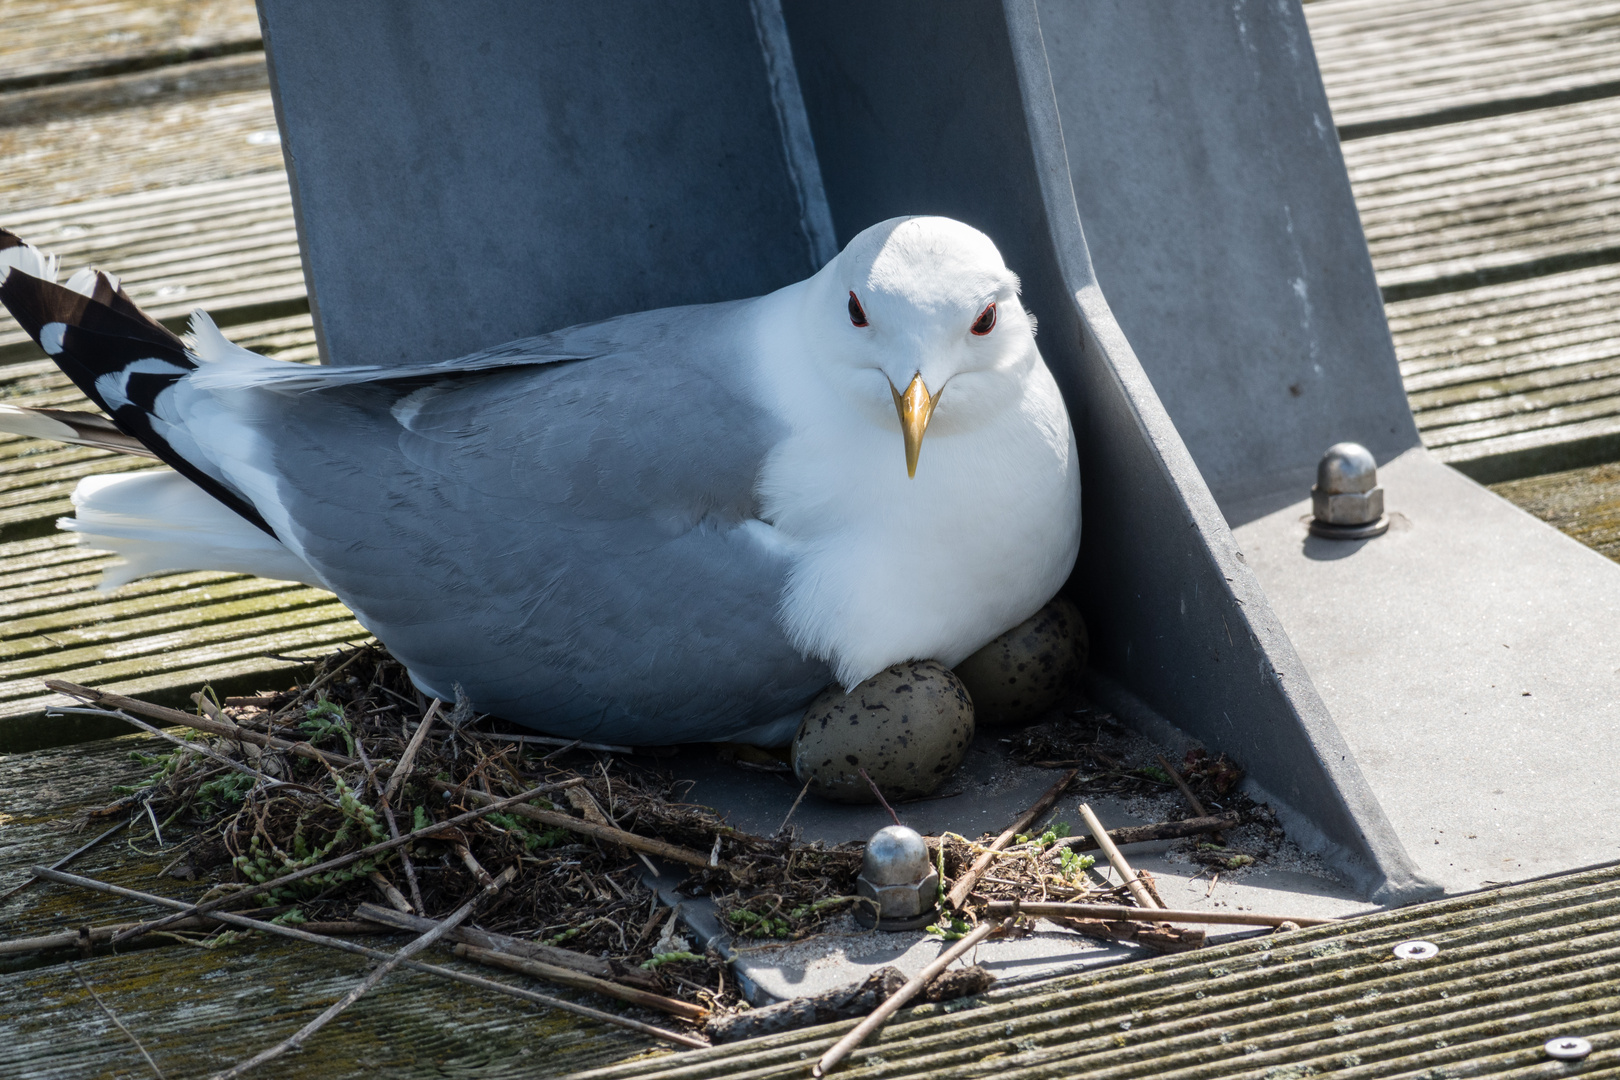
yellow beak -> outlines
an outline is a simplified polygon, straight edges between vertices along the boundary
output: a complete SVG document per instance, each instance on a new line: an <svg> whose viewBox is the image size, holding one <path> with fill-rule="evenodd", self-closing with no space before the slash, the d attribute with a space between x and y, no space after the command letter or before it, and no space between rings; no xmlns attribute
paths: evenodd
<svg viewBox="0 0 1620 1080"><path fill-rule="evenodd" d="M915 477L922 439L939 399L939 393L930 395L919 372L913 378L903 394L891 385L891 391L899 418L904 439L908 476Z"/></svg>

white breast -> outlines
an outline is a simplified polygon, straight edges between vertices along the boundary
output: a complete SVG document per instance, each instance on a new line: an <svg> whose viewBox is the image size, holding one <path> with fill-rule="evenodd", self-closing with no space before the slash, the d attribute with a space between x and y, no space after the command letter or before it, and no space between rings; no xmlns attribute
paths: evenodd
<svg viewBox="0 0 1620 1080"><path fill-rule="evenodd" d="M1028 372L1020 405L972 432L955 432L937 419L924 440L916 478L908 478L898 420L889 432L858 421L838 422L832 400L807 407L821 419L806 422L804 397L784 407L799 414L792 432L766 459L760 479L763 513L794 562L779 612L787 633L801 651L826 660L846 688L901 660L930 658L952 667L993 638L1027 618L1056 593L1072 570L1080 538L1079 476L1075 441L1058 389L1043 363ZM951 402L948 388L936 417L944 420Z"/></svg>

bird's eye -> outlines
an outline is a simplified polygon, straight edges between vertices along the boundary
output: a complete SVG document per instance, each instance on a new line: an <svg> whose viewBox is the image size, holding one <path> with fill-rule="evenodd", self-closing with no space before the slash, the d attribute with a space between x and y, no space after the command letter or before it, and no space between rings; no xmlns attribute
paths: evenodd
<svg viewBox="0 0 1620 1080"><path fill-rule="evenodd" d="M996 324L996 304L992 302L981 312L970 328L972 335L981 336L989 334Z"/></svg>
<svg viewBox="0 0 1620 1080"><path fill-rule="evenodd" d="M869 324L864 310L852 290L849 294L848 311L852 325L859 327L865 327Z"/></svg>

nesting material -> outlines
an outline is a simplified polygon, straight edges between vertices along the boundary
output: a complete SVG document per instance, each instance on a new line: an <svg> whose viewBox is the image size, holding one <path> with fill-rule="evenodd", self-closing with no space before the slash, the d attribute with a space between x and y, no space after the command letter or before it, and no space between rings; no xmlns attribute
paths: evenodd
<svg viewBox="0 0 1620 1080"><path fill-rule="evenodd" d="M848 693L835 686L827 688L807 709L791 748L794 774L816 794L835 801L864 804L876 801L873 784L890 800L930 795L961 763L972 741L975 729L974 706L963 684L951 670L932 660L894 664Z"/></svg>
<svg viewBox="0 0 1620 1080"><path fill-rule="evenodd" d="M1052 709L1078 680L1089 652L1089 638L1077 608L1060 595L1023 623L990 642L954 669L972 697L977 723L987 725L1015 725L1033 721Z"/></svg>

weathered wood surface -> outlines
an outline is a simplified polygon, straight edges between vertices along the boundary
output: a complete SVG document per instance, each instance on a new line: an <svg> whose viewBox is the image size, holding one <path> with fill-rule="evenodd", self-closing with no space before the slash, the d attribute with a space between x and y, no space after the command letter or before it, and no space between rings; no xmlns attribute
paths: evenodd
<svg viewBox="0 0 1620 1080"><path fill-rule="evenodd" d="M1533 5L1504 0L1315 0L1305 8L1345 156L1412 407L1424 441L1442 459L1487 482L1620 458L1620 318L1615 315L1620 279L1620 0L1551 0Z"/></svg>
<svg viewBox="0 0 1620 1080"><path fill-rule="evenodd" d="M1305 11L1322 74L1331 96L1335 121L1351 135L1415 119L1430 124L1440 116L1517 107L1526 99L1543 99L1613 84L1620 76L1613 59L1620 44L1620 3L1609 0L1459 0L1307 0Z"/></svg>
<svg viewBox="0 0 1620 1080"><path fill-rule="evenodd" d="M1620 97L1362 139L1344 145L1344 154L1366 235L1387 300L1446 281L1513 270L1520 276L1537 263L1547 272L1563 268L1572 259L1620 246L1620 103ZM1478 280L1464 280L1452 288L1465 288ZM1620 259L1619 249L1606 260Z"/></svg>
<svg viewBox="0 0 1620 1080"><path fill-rule="evenodd" d="M1501 274L1511 268L1519 276L1535 265L1550 273L1597 251L1615 250L1606 261L1620 259L1620 107L1620 96L1602 100L1345 142L1345 161L1379 279L1387 300L1461 278L1456 288L1477 284L1477 275Z"/></svg>
<svg viewBox="0 0 1620 1080"><path fill-rule="evenodd" d="M1548 471L1620 457L1620 265L1606 265L1386 305L1410 402L1425 442L1441 457L1485 480Z"/></svg>
<svg viewBox="0 0 1620 1080"><path fill-rule="evenodd" d="M176 944L113 955L103 948L85 957L76 950L0 961L0 1076L71 1080L96 1076L150 1076L142 1058L78 983L75 968L138 1037L170 1078L206 1076L284 1038L365 975L365 961L291 944L247 941L210 950ZM304 1050L253 1073L267 1077L530 1077L573 1072L648 1051L648 1043L610 1028L401 971L347 1012ZM153 750L156 740L136 737L0 758L0 893L24 879L23 866L51 862L95 834L66 828L77 812L110 801L113 783L131 783L151 770L128 759L132 749ZM10 939L128 920L156 913L131 901L40 883L0 906L0 935ZM156 875L176 848L173 836L160 848L141 818L127 836L116 836L76 861L73 871L146 891L190 899L198 886ZM546 986L543 991L602 1007L602 998ZM489 976L440 950L431 960ZM386 948L388 938L367 941Z"/></svg>
<svg viewBox="0 0 1620 1080"><path fill-rule="evenodd" d="M59 256L64 274L84 265L95 265L116 273L133 299L153 316L180 330L195 308L205 308L221 326L303 313L308 309L300 255L285 174L276 171L8 214L4 225L38 247ZM0 361L38 358L44 355L8 315L0 312Z"/></svg>
<svg viewBox="0 0 1620 1080"><path fill-rule="evenodd" d="M1620 461L1495 484L1492 490L1613 560L1620 561Z"/></svg>
<svg viewBox="0 0 1620 1080"><path fill-rule="evenodd" d="M87 197L127 193L284 168L262 55L248 54L128 75L0 95L0 223L15 209L76 201Z"/></svg>
<svg viewBox="0 0 1620 1080"><path fill-rule="evenodd" d="M56 0L0 0L0 27L4 28L5 43L0 45L0 86L9 88L68 78L90 71L104 71L192 59L218 51L263 48L254 6L241 0L95 0L95 4L71 4Z"/></svg>

